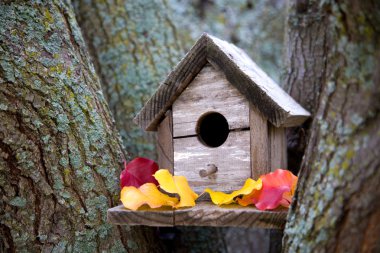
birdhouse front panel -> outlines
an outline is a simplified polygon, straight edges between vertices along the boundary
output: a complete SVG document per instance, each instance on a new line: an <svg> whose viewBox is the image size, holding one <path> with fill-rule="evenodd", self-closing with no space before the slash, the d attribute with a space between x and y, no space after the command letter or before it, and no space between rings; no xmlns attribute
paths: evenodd
<svg viewBox="0 0 380 253"><path fill-rule="evenodd" d="M200 116L206 113L213 112L218 112L228 119L229 130L249 128L249 104L246 98L234 87L230 84L221 71L216 69L208 63L203 68L172 105L173 111L173 137L192 136L196 135L197 126Z"/></svg>
<svg viewBox="0 0 380 253"><path fill-rule="evenodd" d="M249 104L246 98L234 87L230 84L221 71L206 63L205 66L172 105L174 158L174 174L186 176L192 188L197 192L202 192L207 186L220 191L230 191L240 187L246 178L251 177L250 155Z"/></svg>

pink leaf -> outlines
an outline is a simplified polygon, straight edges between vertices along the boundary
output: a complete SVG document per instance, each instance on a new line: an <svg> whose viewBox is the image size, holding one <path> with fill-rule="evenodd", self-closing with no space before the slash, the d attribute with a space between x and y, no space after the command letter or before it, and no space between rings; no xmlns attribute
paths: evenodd
<svg viewBox="0 0 380 253"><path fill-rule="evenodd" d="M122 188L126 186L133 186L137 188L146 183L153 183L158 186L157 180L152 176L158 169L158 165L152 160L145 158L141 157L137 157L127 164L125 164L125 169L121 172L120 177L120 187Z"/></svg>
<svg viewBox="0 0 380 253"><path fill-rule="evenodd" d="M241 199L238 199L239 204L245 206L250 204L254 204L260 210L271 210L276 208L279 206L289 207L291 201L294 194L298 178L291 173L291 172L287 170L277 169L276 171L263 175L260 177L262 181L262 188L259 190L255 190L250 194L245 196Z"/></svg>

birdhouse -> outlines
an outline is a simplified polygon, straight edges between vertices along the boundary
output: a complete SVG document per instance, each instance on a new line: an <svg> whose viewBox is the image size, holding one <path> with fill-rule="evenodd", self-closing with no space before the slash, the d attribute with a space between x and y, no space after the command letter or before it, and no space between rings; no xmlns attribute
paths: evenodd
<svg viewBox="0 0 380 253"><path fill-rule="evenodd" d="M294 100L279 86L240 49L229 43L204 33L169 75L135 118L135 122L146 131L157 131L158 163L161 168L167 168L175 175L184 175L188 180L190 185L195 192L200 193L206 188L226 192L239 189L247 178L251 177L255 179L262 175L278 168L287 168L285 128L300 125L311 115ZM135 224L161 226L185 225L216 226L256 226L274 228L282 227L285 223L287 210L267 211L263 212L253 208L232 206L224 207L215 206L206 201L197 205L193 208L176 210L147 210L132 212L117 206L108 213L110 222L121 224Z"/></svg>

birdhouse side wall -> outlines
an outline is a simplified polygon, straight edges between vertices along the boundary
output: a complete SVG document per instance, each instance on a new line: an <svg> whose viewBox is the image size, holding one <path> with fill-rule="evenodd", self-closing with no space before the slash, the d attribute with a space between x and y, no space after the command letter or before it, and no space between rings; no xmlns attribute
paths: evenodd
<svg viewBox="0 0 380 253"><path fill-rule="evenodd" d="M269 155L270 167L271 171L273 171L279 168L284 169L288 169L287 164L287 147L286 134L286 130L283 126L278 128L269 123Z"/></svg>
<svg viewBox="0 0 380 253"><path fill-rule="evenodd" d="M156 134L157 139L156 143L158 156L158 161L159 168L164 169L168 169L173 174L174 163L173 136L173 132L172 111L168 110L166 113L165 117L158 126L157 131L157 136Z"/></svg>
<svg viewBox="0 0 380 253"><path fill-rule="evenodd" d="M257 179L261 175L270 172L270 156L269 131L268 126L269 124L266 118L252 105L250 105L250 113L249 117L250 123L250 133L251 167L251 174L253 179Z"/></svg>
<svg viewBox="0 0 380 253"><path fill-rule="evenodd" d="M271 172L278 168L287 169L287 148L285 127L276 127L266 120L264 116L256 108L251 105L250 108L250 132L251 154L251 162L252 178L257 179L262 175Z"/></svg>

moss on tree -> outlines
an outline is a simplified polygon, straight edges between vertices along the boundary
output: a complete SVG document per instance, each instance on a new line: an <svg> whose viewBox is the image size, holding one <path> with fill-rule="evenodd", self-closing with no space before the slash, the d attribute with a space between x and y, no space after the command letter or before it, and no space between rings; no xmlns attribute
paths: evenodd
<svg viewBox="0 0 380 253"><path fill-rule="evenodd" d="M148 230L127 228L122 229L106 223L106 209L118 203L118 179L121 161L124 157L119 138L100 86L99 81L87 52L70 3L65 1L49 1L43 2L20 1L16 2L3 2L0 7L0 117L2 121L0 125L0 249L12 252L97 252L106 250L111 252L130 251L145 252L158 245L149 242L151 235ZM149 243L139 244L133 240L144 238Z"/></svg>

